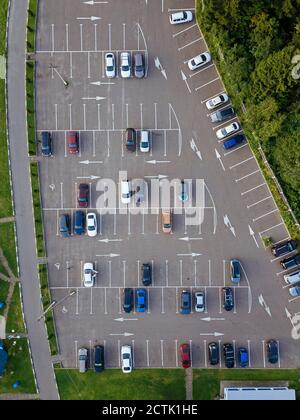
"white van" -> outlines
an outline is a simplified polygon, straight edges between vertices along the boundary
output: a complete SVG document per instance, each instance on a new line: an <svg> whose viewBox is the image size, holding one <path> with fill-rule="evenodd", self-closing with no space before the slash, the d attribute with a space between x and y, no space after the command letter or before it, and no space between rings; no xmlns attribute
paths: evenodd
<svg viewBox="0 0 300 420"><path fill-rule="evenodd" d="M296 272L295 272L291 274L287 275L284 276L284 279L287 284L294 284L300 282L300 271Z"/></svg>

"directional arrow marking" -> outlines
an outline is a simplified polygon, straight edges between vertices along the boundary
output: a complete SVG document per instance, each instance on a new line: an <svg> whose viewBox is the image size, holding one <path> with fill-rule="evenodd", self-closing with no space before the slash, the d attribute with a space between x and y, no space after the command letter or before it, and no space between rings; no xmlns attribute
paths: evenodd
<svg viewBox="0 0 300 420"><path fill-rule="evenodd" d="M255 233L249 224L248 226L250 235L252 236L254 240L257 247L258 249L259 247L259 245L257 240L255 236Z"/></svg>
<svg viewBox="0 0 300 420"><path fill-rule="evenodd" d="M80 161L80 164L86 164L84 165L95 164L101 164L104 162L102 161L94 161L87 160L83 161Z"/></svg>
<svg viewBox="0 0 300 420"><path fill-rule="evenodd" d="M114 319L114 320L119 322L130 321L136 321L139 319L137 318L125 318L121 317L121 318Z"/></svg>
<svg viewBox="0 0 300 420"><path fill-rule="evenodd" d="M102 178L100 176L96 176L92 175L93 176L79 176L75 178L80 179L89 179L93 180Z"/></svg>
<svg viewBox="0 0 300 420"><path fill-rule="evenodd" d="M223 335L225 334L216 332L214 333L200 333L200 336L215 336L213 337L225 336Z"/></svg>
<svg viewBox="0 0 300 420"><path fill-rule="evenodd" d="M105 97L95 96L97 97L83 97L82 100L92 100L99 101L104 100L107 98Z"/></svg>
<svg viewBox="0 0 300 420"><path fill-rule="evenodd" d="M222 161L221 156L217 149L215 149L216 156L220 163L224 172L225 170L226 172L225 167Z"/></svg>
<svg viewBox="0 0 300 420"><path fill-rule="evenodd" d="M96 82L91 82L90 84L98 86L105 85L113 85L116 83L112 82L106 82L98 81Z"/></svg>
<svg viewBox="0 0 300 420"><path fill-rule="evenodd" d="M236 234L235 229L232 225L227 215L225 215L224 218L224 223L226 226L226 228L227 226L235 237L236 237Z"/></svg>
<svg viewBox="0 0 300 420"><path fill-rule="evenodd" d="M151 161L146 161L147 163L152 164L156 164L167 163L171 163L171 161L163 161L153 160L149 160Z"/></svg>
<svg viewBox="0 0 300 420"><path fill-rule="evenodd" d="M159 180L168 178L168 175L152 175L148 176L144 176L144 178L155 179L159 179Z"/></svg>
<svg viewBox="0 0 300 420"><path fill-rule="evenodd" d="M112 254L108 254L96 255L98 257L108 257L112 258L121 256L119 254L115 254L111 253Z"/></svg>
<svg viewBox="0 0 300 420"><path fill-rule="evenodd" d="M177 256L182 256L195 257L203 255L201 254L195 253L192 253L188 254L177 254Z"/></svg>
<svg viewBox="0 0 300 420"><path fill-rule="evenodd" d="M129 333L125 332L126 333L111 333L108 335L113 336L122 336L127 337L135 335L133 333Z"/></svg>
<svg viewBox="0 0 300 420"><path fill-rule="evenodd" d="M181 70L181 74L182 78L186 85L189 91L189 93L191 93L191 89L187 81L187 78L184 72Z"/></svg>
<svg viewBox="0 0 300 420"><path fill-rule="evenodd" d="M216 318L206 317L208 318L203 318L200 320L208 322L215 321L225 321L225 318Z"/></svg>
<svg viewBox="0 0 300 420"><path fill-rule="evenodd" d="M196 154L200 160L202 160L202 156L200 151L197 146L194 139L192 139L190 143L191 148Z"/></svg>
<svg viewBox="0 0 300 420"><path fill-rule="evenodd" d="M180 241L184 241L187 242L192 241L196 241L203 240L203 238L196 238L182 237L184 238L179 238Z"/></svg>
<svg viewBox="0 0 300 420"><path fill-rule="evenodd" d="M102 17L92 16L90 17L77 17L77 20L89 20L94 21L102 19Z"/></svg>
<svg viewBox="0 0 300 420"><path fill-rule="evenodd" d="M107 1L102 1L88 0L90 1L86 1L83 3L89 5L102 4L106 4L109 2Z"/></svg>
<svg viewBox="0 0 300 420"><path fill-rule="evenodd" d="M260 305L263 307L270 317L272 317L272 315L269 307L268 307L262 294L261 294L258 298Z"/></svg>
<svg viewBox="0 0 300 420"><path fill-rule="evenodd" d="M121 242L124 240L122 239L111 239L105 238L107 239L101 239L97 241L105 243L114 242Z"/></svg>

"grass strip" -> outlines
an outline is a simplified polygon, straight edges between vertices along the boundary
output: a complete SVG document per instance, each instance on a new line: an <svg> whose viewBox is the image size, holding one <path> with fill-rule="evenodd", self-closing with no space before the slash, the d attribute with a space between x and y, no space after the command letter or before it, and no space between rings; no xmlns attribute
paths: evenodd
<svg viewBox="0 0 300 420"><path fill-rule="evenodd" d="M35 226L36 239L37 253L38 257L40 258L45 256L45 248L44 237L43 224L41 206L40 188L39 183L39 167L37 162L32 162L30 165L30 169L32 188L32 195L34 212Z"/></svg>
<svg viewBox="0 0 300 420"><path fill-rule="evenodd" d="M12 298L9 309L6 324L6 330L7 334L14 333L24 333L26 332L24 323L21 303L20 296L20 284L16 283L14 287Z"/></svg>

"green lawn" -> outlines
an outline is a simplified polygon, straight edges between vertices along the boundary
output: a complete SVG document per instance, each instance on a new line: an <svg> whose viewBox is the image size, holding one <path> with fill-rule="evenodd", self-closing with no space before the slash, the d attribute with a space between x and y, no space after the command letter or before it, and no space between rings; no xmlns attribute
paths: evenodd
<svg viewBox="0 0 300 420"><path fill-rule="evenodd" d="M0 301L5 302L8 293L9 287L9 283L5 281L1 280L0 281ZM0 315L4 315L3 314L5 308L1 309L0 310Z"/></svg>
<svg viewBox="0 0 300 420"><path fill-rule="evenodd" d="M300 399L300 370L242 370L238 369L234 370L203 370L193 369L193 396L194 400L213 400L219 397L220 389L220 382L225 381L290 381L290 388L296 389L297 395L297 399Z"/></svg>
<svg viewBox="0 0 300 420"><path fill-rule="evenodd" d="M20 292L19 287L20 287L19 283L16 283L14 289L12 299L8 313L7 321L6 326L6 330L7 334L12 333L10 332L15 331L17 333L25 333L25 327L22 314L22 309L20 299Z"/></svg>
<svg viewBox="0 0 300 420"><path fill-rule="evenodd" d="M30 0L29 3L28 17L27 34L27 51L30 52L34 52L35 50L35 37L36 17L38 0Z"/></svg>
<svg viewBox="0 0 300 420"><path fill-rule="evenodd" d="M178 369L169 370L163 369L152 369L134 370L130 375L124 375L120 370L112 369L106 370L100 374L95 374L93 370L81 375L77 370L61 369L55 369L61 400L140 400L144 399L149 400L185 400L185 371Z"/></svg>
<svg viewBox="0 0 300 420"><path fill-rule="evenodd" d="M4 266L0 263L0 273L4 274L5 276L9 277L9 276Z"/></svg>
<svg viewBox="0 0 300 420"><path fill-rule="evenodd" d="M7 16L8 4L8 0L3 0L1 1L0 16L0 55L6 54L5 53L6 47L5 43L6 37L6 24Z"/></svg>
<svg viewBox="0 0 300 420"><path fill-rule="evenodd" d="M30 164L31 177L32 189L33 201L34 213L36 236L37 249L37 253L38 257L45 257L45 249L43 229L43 225L41 207L40 191L38 163L35 162Z"/></svg>
<svg viewBox="0 0 300 420"><path fill-rule="evenodd" d="M30 156L36 155L36 136L35 113L35 64L32 62L26 62L26 85L27 107L27 118L28 140L28 152Z"/></svg>
<svg viewBox="0 0 300 420"><path fill-rule="evenodd" d="M32 394L36 393L36 389L29 354L27 339L19 339L17 340L4 340L5 346L8 353L8 362L6 371L3 377L0 377L0 393L28 393ZM22 383L15 391L12 387L12 384L16 382L18 380Z"/></svg>
<svg viewBox="0 0 300 420"><path fill-rule="evenodd" d="M11 222L10 223L0 224L0 247L2 248L4 255L8 261L8 263L15 276L18 276L17 264L16 255L15 234L14 233L14 224L15 223Z"/></svg>

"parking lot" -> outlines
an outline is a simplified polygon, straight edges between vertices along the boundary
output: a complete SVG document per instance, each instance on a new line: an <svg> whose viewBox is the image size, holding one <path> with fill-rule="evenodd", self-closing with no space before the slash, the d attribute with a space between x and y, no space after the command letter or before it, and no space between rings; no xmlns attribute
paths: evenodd
<svg viewBox="0 0 300 420"><path fill-rule="evenodd" d="M250 358L249 367L272 367L266 360L265 343L271 338L278 340L280 351L278 367L299 367L298 342L291 337L292 326L286 310L293 315L299 312L299 299L290 299L279 262L263 244L262 237L271 237L276 244L288 238L288 233L255 158L247 142L229 151L224 150L222 141L217 140L215 131L239 119L228 120L222 124L212 124L205 103L209 99L225 91L213 61L201 70L189 71L187 61L208 49L196 22L171 26L168 19L170 13L181 9L194 11L193 0L109 0L101 4L88 5L78 0L52 1L41 0L38 30L36 59L37 67L37 135L40 140L42 131L50 131L53 141L53 158L39 156L42 200L51 294L55 302L64 301L55 308L55 318L63 367L77 367L77 349L83 346L89 348L100 342L105 346L107 367L120 367L120 345L133 344L135 367L178 367L178 347L183 342L190 342L193 367L208 367L207 344L212 341L232 342L236 349L241 346L248 347ZM152 188L156 181L175 180L179 184L181 179L190 180L190 206L176 212L175 200L170 201L174 212L172 235L162 234L161 206L153 202ZM73 235L67 239L60 238L59 217L69 213L73 229L74 214L78 209L77 196L79 183L89 184L89 206L84 212L96 211L98 219L98 234L95 238ZM103 209L98 204L111 179L118 187L122 179L143 179L149 188L149 205L136 208L135 201L128 208L121 205L117 189L115 202ZM124 313L122 309L123 288L142 288L141 269L143 263L150 263L153 275L152 285L147 288L148 306L146 313ZM121 78L119 67L120 54L124 51L142 53L145 60L146 77L142 80ZM124 140L124 129L134 127L139 135L144 128L151 132L151 153L127 152ZM182 290L203 291L206 298L205 314L192 312L188 317L180 314L180 297ZM83 263L92 261L98 274L94 288L84 288L82 280ZM118 72L115 79L105 77L104 57L107 51L115 52ZM233 257L241 260L242 280L241 285L233 286L230 277L230 261ZM223 310L222 288L233 287L235 303L232 313ZM67 145L67 133L73 129L79 136L79 155L69 155Z"/></svg>

